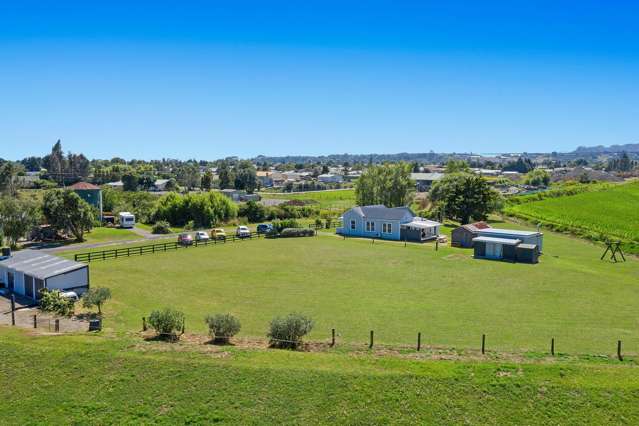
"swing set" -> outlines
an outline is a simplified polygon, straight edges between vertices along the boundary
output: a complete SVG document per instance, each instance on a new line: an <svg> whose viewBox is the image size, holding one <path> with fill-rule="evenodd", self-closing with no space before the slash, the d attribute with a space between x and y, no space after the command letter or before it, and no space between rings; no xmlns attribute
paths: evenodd
<svg viewBox="0 0 639 426"><path fill-rule="evenodd" d="M601 257L602 261L610 251L610 260L616 263L618 262L617 253L621 258L624 263L626 260L624 256L623 252L621 248L621 241L614 241L616 242L606 241L606 249Z"/></svg>

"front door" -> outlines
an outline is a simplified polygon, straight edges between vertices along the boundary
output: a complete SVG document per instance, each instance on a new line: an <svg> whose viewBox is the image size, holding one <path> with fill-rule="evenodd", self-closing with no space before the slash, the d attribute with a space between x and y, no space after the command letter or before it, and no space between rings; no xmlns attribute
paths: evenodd
<svg viewBox="0 0 639 426"><path fill-rule="evenodd" d="M491 243L487 243L486 246L486 257L489 258L497 259L501 258L501 250L502 246L499 244Z"/></svg>
<svg viewBox="0 0 639 426"><path fill-rule="evenodd" d="M25 293L24 291L25 296L30 297L28 298L33 298L34 292L33 288L34 282L34 278L28 275L24 275L24 277Z"/></svg>
<svg viewBox="0 0 639 426"><path fill-rule="evenodd" d="M13 292L14 288L14 273L12 272L8 272L7 276L8 282L8 288L10 292Z"/></svg>

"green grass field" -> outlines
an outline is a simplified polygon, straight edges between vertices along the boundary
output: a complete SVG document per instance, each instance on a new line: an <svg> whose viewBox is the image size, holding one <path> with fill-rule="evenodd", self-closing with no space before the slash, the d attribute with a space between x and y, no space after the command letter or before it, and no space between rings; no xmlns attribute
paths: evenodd
<svg viewBox="0 0 639 426"><path fill-rule="evenodd" d="M334 209L345 210L354 206L355 204L355 193L354 189L346 189L344 190L320 191L311 191L304 193L286 194L288 193L269 193L265 192L259 194L265 199L308 200L317 201L321 209Z"/></svg>
<svg viewBox="0 0 639 426"><path fill-rule="evenodd" d="M0 383L6 408L0 415L0 423L6 425L45 424L206 424L221 422L233 424L538 424L636 424L639 420L639 367L632 362L588 361L535 361L523 362L495 361L448 361L334 351L311 353L259 349L249 350L208 345L189 347L182 343L146 342L139 338L92 335L35 336L0 326Z"/></svg>
<svg viewBox="0 0 639 426"><path fill-rule="evenodd" d="M639 252L639 182L635 182L609 187L605 189L554 198L548 198L541 200L512 205L506 208L506 214L532 221L539 221L562 231L570 231L594 239L599 240L607 238L625 240L633 251Z"/></svg>
<svg viewBox="0 0 639 426"><path fill-rule="evenodd" d="M142 238L139 235L132 231L127 229L100 227L96 227L89 232L85 233L85 243L98 243L114 241L115 242L119 241L134 240Z"/></svg>
<svg viewBox="0 0 639 426"><path fill-rule="evenodd" d="M639 353L638 311L639 306L639 263L633 258L625 263L614 264L599 260L602 248L565 235L546 233L542 262L536 265L516 264L472 259L472 251L445 247L435 252L433 244L404 246L396 242L374 243L360 239L343 239L332 236L310 238L248 241L96 263L91 263L91 285L111 287L114 299L106 306L107 326L118 331L139 330L142 316L157 308L173 306L186 312L189 331L205 333L203 318L207 313L230 312L242 319L242 335L264 337L270 320L276 315L297 311L309 314L317 323L310 339L326 340L334 327L343 342L365 342L372 328L379 342L412 344L418 331L423 333L425 343L439 346L477 348L482 333L487 334L490 348L505 350L546 350L553 336L560 350L570 353L613 353L617 339L624 340L625 351Z"/></svg>

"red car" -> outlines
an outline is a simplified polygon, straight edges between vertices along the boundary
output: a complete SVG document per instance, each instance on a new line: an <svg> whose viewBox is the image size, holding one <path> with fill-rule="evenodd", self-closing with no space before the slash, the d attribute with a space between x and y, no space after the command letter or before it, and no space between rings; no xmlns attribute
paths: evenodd
<svg viewBox="0 0 639 426"><path fill-rule="evenodd" d="M178 234L178 244L182 245L183 246L188 246L192 245L194 241L192 236L188 233Z"/></svg>

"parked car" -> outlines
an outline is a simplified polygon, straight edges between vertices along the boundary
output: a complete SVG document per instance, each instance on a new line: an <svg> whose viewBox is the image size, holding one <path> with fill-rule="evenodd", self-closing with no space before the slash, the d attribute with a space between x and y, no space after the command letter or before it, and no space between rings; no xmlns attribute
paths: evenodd
<svg viewBox="0 0 639 426"><path fill-rule="evenodd" d="M60 292L60 297L74 301L78 301L79 299L79 297L77 293L73 291L67 291L65 292Z"/></svg>
<svg viewBox="0 0 639 426"><path fill-rule="evenodd" d="M225 240L226 238L226 234L224 229L220 228L215 228L211 230L211 238L213 238L215 240Z"/></svg>
<svg viewBox="0 0 639 426"><path fill-rule="evenodd" d="M203 231L197 231L195 234L195 240L198 241L208 241L210 238L207 232Z"/></svg>
<svg viewBox="0 0 639 426"><path fill-rule="evenodd" d="M247 238L251 236L251 234L249 228L246 226L238 226L236 230L236 236L240 238Z"/></svg>
<svg viewBox="0 0 639 426"><path fill-rule="evenodd" d="M261 234L265 234L270 232L274 229L272 224L258 224L257 227L257 233Z"/></svg>
<svg viewBox="0 0 639 426"><path fill-rule="evenodd" d="M178 235L178 244L185 246L188 246L193 244L193 238L190 234L186 233L183 233Z"/></svg>

